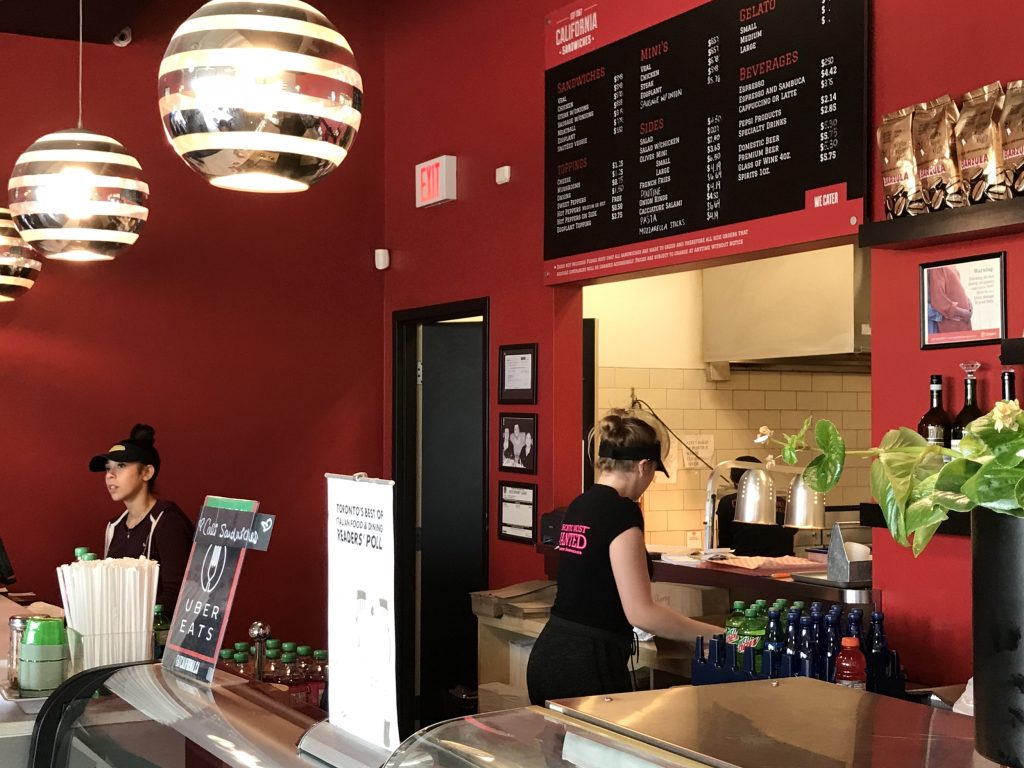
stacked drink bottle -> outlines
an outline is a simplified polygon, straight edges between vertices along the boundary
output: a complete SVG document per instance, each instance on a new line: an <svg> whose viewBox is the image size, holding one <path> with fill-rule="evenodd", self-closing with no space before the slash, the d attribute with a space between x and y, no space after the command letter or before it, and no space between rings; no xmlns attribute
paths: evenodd
<svg viewBox="0 0 1024 768"><path fill-rule="evenodd" d="M864 609L852 608L846 616L841 604L828 605L815 600L805 612L803 601L794 601L788 609L786 600L778 599L769 608L767 600L757 600L744 610L745 603L736 600L727 624L729 634L709 641L716 654L709 662L694 656L694 684L787 676L805 676L832 682L836 682L836 666L844 637L854 638L867 662L867 690L896 695L902 695L904 682L898 654L889 648L884 628L884 615L879 610L870 614L870 626L864 631Z"/></svg>

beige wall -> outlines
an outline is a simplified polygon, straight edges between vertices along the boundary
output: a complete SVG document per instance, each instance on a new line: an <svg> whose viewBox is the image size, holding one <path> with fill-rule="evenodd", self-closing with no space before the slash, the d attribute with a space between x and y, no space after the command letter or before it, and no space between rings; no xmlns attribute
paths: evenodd
<svg viewBox="0 0 1024 768"><path fill-rule="evenodd" d="M715 463L745 454L763 457L772 451L753 445L753 438L759 426L767 425L779 432L795 432L809 415L834 421L850 449L870 448L870 376L866 374L829 374L757 372L733 372L729 381L707 382L702 368L601 367L598 374L598 415L611 407L629 407L631 387L638 398L647 402L679 437L687 433L714 437ZM708 469L677 469L670 465L671 479L657 481L643 497L648 544L686 545L700 540ZM867 463L862 467L852 465L845 471L838 487L827 496L826 505L849 505L871 500ZM857 519L857 513L829 513L829 524L837 519ZM681 447L674 445L672 461L682 467Z"/></svg>

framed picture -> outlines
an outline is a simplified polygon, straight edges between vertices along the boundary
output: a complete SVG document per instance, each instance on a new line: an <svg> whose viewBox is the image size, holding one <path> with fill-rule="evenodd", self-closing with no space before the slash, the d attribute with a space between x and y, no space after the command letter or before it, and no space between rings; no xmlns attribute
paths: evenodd
<svg viewBox="0 0 1024 768"><path fill-rule="evenodd" d="M537 404L537 344L499 346L499 383L498 404Z"/></svg>
<svg viewBox="0 0 1024 768"><path fill-rule="evenodd" d="M1005 277L1005 251L920 265L920 319L921 349L998 343L1005 336L1006 326Z"/></svg>
<svg viewBox="0 0 1024 768"><path fill-rule="evenodd" d="M499 418L499 428L498 451L500 471L536 474L537 426L537 414L511 413L500 413Z"/></svg>
<svg viewBox="0 0 1024 768"><path fill-rule="evenodd" d="M526 483L499 481L499 495L500 505L498 538L528 543L535 543L535 526L537 506L537 485Z"/></svg>

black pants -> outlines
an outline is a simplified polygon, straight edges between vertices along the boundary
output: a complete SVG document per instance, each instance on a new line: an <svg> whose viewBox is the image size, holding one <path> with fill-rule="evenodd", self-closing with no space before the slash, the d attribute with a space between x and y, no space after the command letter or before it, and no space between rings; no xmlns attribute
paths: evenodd
<svg viewBox="0 0 1024 768"><path fill-rule="evenodd" d="M632 636L618 634L551 616L531 652L527 672L527 682L531 703L542 706L546 700L626 692L633 690L628 668Z"/></svg>

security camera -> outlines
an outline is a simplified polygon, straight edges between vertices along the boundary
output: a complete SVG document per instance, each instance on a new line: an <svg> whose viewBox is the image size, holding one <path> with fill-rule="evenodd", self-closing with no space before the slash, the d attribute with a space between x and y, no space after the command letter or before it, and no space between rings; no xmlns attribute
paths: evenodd
<svg viewBox="0 0 1024 768"><path fill-rule="evenodd" d="M126 26L115 35L112 40L113 44L118 47L127 47L132 41L132 31L130 26Z"/></svg>

